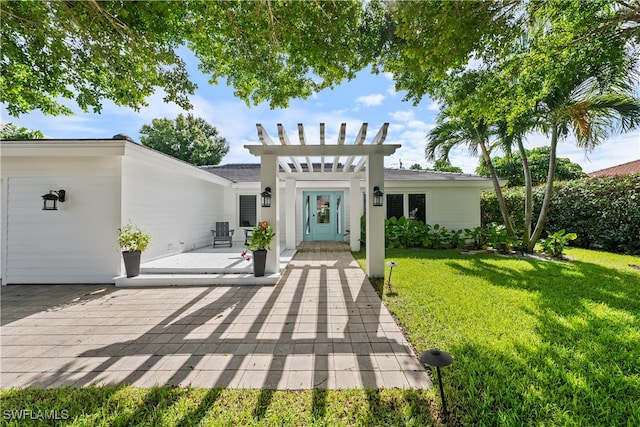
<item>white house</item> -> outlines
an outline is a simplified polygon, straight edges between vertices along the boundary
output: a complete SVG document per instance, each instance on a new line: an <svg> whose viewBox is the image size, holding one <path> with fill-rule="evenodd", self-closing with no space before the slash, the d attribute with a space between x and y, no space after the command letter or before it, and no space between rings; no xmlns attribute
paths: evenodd
<svg viewBox="0 0 640 427"><path fill-rule="evenodd" d="M349 240L353 250L360 250L360 217L368 211L367 256L383 266L384 238L381 222L387 216L411 215L430 224L439 224L451 229L480 226L480 192L492 186L488 178L474 175L383 169L383 157L397 150L397 145L382 144L386 131L386 123L370 144L363 144L367 129L365 123L354 144L344 144L344 125L337 144L325 144L323 132L318 145L305 144L304 132L300 126L300 145L290 144L282 127L278 126L280 145L272 142L260 124L257 133L262 144L246 147L260 158L260 163L203 167L198 168L119 136L109 139L1 141L0 223L0 277L2 284L111 283L124 272L117 242L117 229L131 221L152 234L152 244L142 257L146 261L211 245L211 231L216 221L228 221L235 230L251 227L264 218L276 228L278 237L268 268L277 269L277 256L280 248L294 249L302 240ZM65 190L65 202L57 202L57 210L43 210L43 195ZM268 186L271 190L273 207L262 207L260 195ZM382 194L383 207L373 206L372 194L375 187ZM236 231L234 241L239 247L244 241L244 234ZM371 265L369 275L378 275L377 266Z"/></svg>

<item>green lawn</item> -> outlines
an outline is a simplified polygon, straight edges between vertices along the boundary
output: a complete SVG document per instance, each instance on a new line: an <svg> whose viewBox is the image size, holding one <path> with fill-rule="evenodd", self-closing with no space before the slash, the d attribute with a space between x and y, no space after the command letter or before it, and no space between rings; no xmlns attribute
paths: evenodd
<svg viewBox="0 0 640 427"><path fill-rule="evenodd" d="M442 369L452 425L523 425L640 426L640 272L628 264L640 264L640 258L574 249L566 251L572 262L553 262L511 258L494 255L462 255L454 251L416 250L387 250L387 259L399 263L393 272L391 293L384 285L384 300L402 325L418 352L437 346L453 355L454 365ZM58 425L181 425L405 425L426 426L440 423L439 404L436 391L370 390L325 391L214 390L173 388L93 387L84 389L30 390L0 390L0 425L46 425L39 416L59 416ZM11 410L32 410L28 417L11 421ZM365 255L356 254L361 264ZM375 284L382 289L382 280Z"/></svg>
<svg viewBox="0 0 640 427"><path fill-rule="evenodd" d="M640 426L640 272L629 265L640 265L640 258L571 248L566 254L574 260L570 262L554 262L512 258L494 255L462 255L454 251L399 250L387 251L387 259L398 263L392 274L391 291L385 286L385 300L418 351L436 347L451 353L454 358L453 365L443 369L443 378L453 421L465 425L577 425Z"/></svg>

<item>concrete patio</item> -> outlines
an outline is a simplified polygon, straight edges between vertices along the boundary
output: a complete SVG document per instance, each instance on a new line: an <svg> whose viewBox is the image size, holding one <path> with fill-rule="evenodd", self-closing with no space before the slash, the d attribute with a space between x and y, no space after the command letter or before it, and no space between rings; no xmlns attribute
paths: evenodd
<svg viewBox="0 0 640 427"><path fill-rule="evenodd" d="M260 277L255 277L253 273L253 263L243 258L241 254L246 248L242 246L234 246L232 247L206 247L142 263L140 267L140 275L135 277L118 276L115 280L115 286L120 287L145 287L178 286L244 285L275 285L295 254L296 250L282 250L279 257L280 273L270 274Z"/></svg>
<svg viewBox="0 0 640 427"><path fill-rule="evenodd" d="M275 286L202 286L121 289L110 285L26 285L2 287L0 387L46 387L130 384L141 387L169 384L181 386L272 389L353 388L430 388L432 384L428 374L417 359L414 352L350 252L301 250L292 259Z"/></svg>

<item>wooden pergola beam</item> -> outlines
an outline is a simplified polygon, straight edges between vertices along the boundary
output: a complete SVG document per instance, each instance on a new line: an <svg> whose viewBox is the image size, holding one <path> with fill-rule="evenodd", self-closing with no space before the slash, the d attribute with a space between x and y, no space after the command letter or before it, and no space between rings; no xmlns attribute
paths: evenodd
<svg viewBox="0 0 640 427"><path fill-rule="evenodd" d="M339 145L344 145L345 138L346 134L346 123L342 123L341 125L337 143ZM339 162L339 156L335 156L334 159L332 167L332 172L336 172Z"/></svg>
<svg viewBox="0 0 640 427"><path fill-rule="evenodd" d="M271 138L261 124L256 124L258 136L263 146L276 146ZM278 160L280 165L286 173L291 173L291 169L287 163L283 159L279 158Z"/></svg>
<svg viewBox="0 0 640 427"><path fill-rule="evenodd" d="M290 145L290 142L283 125L279 122L277 125L279 137L282 144L283 145ZM302 168L301 165L296 157L291 156L290 158L295 167L297 172L302 172Z"/></svg>

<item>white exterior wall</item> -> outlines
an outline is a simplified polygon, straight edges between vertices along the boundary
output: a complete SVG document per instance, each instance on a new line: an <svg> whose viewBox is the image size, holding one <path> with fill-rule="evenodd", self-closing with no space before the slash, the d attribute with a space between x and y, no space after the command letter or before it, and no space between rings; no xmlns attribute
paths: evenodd
<svg viewBox="0 0 640 427"><path fill-rule="evenodd" d="M119 161L118 157L13 157L2 155L2 262L0 267L2 272L2 284L73 283L111 283L120 266L120 255L117 245L117 231L120 221L120 203L119 190L120 184ZM58 211L43 211L42 195L58 189L65 189L67 201L58 204Z"/></svg>
<svg viewBox="0 0 640 427"><path fill-rule="evenodd" d="M481 226L481 215L480 194L491 183L483 182L458 182L444 183L434 182L410 183L395 182L387 183L385 194L404 194L405 209L405 217L408 210L407 194L426 194L426 222L431 225L439 224L450 230L456 230ZM386 208L386 196L385 198L385 210Z"/></svg>
<svg viewBox="0 0 640 427"><path fill-rule="evenodd" d="M224 209L221 215L216 221L226 221L230 223L230 228L234 229L233 240L234 246L243 246L245 237L244 230L254 228L252 227L242 227L239 221L239 211L240 195L252 195L256 197L256 221L260 221L260 194L258 181L249 183L237 183L224 188Z"/></svg>
<svg viewBox="0 0 640 427"><path fill-rule="evenodd" d="M427 207L427 222L432 225L437 224L445 227L450 230L458 230L468 228L474 228L481 225L480 198L481 190L476 188L457 188L453 189L441 188L437 188L428 190L426 199Z"/></svg>
<svg viewBox="0 0 640 427"><path fill-rule="evenodd" d="M232 221L231 215L225 212L231 209L228 205L230 186L223 186L224 180L164 155L153 152L140 153L128 151L123 159L122 224L133 223L151 234L152 238L150 246L142 255L142 260L145 261L210 245L212 241L210 230L215 228L215 221ZM127 147L137 151L142 147Z"/></svg>

